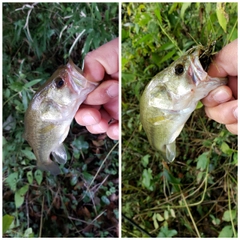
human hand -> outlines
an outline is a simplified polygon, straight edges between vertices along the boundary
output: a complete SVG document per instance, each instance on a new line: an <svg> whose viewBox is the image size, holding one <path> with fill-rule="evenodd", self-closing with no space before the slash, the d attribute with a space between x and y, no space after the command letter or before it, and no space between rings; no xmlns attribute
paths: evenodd
<svg viewBox="0 0 240 240"><path fill-rule="evenodd" d="M87 98L84 102L80 107L75 116L76 121L81 125L86 126L89 132L94 133L92 134L106 133L111 139L116 140L119 138L119 116L118 112L119 106L118 107L119 85L118 79L119 69L119 65L118 61L119 57L119 42L118 38L117 38L103 45L97 49L87 54L84 60L84 67L83 74L89 81L98 82L102 81L98 87L94 91L89 94Z"/></svg>
<svg viewBox="0 0 240 240"><path fill-rule="evenodd" d="M237 85L238 77L238 41L237 39L232 42L224 47L216 56L213 63L210 65L209 69L208 74L213 77L228 77L228 82L227 86L221 86L214 90L210 92L208 96L203 99L202 102L205 106L205 111L208 117L220 123L225 124L227 129L234 134L238 134L238 89Z"/></svg>

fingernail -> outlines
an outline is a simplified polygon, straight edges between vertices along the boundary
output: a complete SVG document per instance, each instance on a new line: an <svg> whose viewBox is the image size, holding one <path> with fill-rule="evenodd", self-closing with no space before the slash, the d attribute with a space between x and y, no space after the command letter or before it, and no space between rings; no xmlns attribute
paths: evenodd
<svg viewBox="0 0 240 240"><path fill-rule="evenodd" d="M95 133L105 133L107 130L108 126L107 122L103 120L103 121L98 124L96 124L92 126L91 127L92 132Z"/></svg>
<svg viewBox="0 0 240 240"><path fill-rule="evenodd" d="M117 126L113 128L113 135L115 136L116 140L118 139L119 135L119 130L118 126Z"/></svg>
<svg viewBox="0 0 240 240"><path fill-rule="evenodd" d="M117 97L119 94L119 89L117 88L119 88L118 84L115 83L111 85L110 86L107 90L106 92L109 97L112 98Z"/></svg>
<svg viewBox="0 0 240 240"><path fill-rule="evenodd" d="M234 117L237 119L238 119L238 107L236 108L235 109L233 112Z"/></svg>
<svg viewBox="0 0 240 240"><path fill-rule="evenodd" d="M95 119L91 114L87 113L82 116L82 120L85 124L86 125L91 125L96 124L96 120Z"/></svg>
<svg viewBox="0 0 240 240"><path fill-rule="evenodd" d="M221 103L228 101L231 97L228 92L222 89L218 91L213 95L212 99L213 98L216 102Z"/></svg>

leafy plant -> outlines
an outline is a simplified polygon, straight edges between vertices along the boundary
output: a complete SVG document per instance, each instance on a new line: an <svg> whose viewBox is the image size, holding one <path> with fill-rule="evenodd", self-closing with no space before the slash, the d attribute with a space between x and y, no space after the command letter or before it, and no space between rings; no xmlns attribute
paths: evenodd
<svg viewBox="0 0 240 240"><path fill-rule="evenodd" d="M118 198L112 194L106 195L106 184L112 184L118 192L118 151L117 142L110 140L104 135L93 135L87 132L85 128L80 126L73 121L69 135L65 142L68 154L68 163L61 167L65 174L56 177L36 169L36 159L31 149L23 137L24 121L24 114L34 93L52 74L59 66L66 63L69 57L81 67L86 54L118 36L118 3L3 3L3 155L3 205L4 237L92 237L104 236L112 237L117 235L116 227L117 221L115 213L118 208Z"/></svg>
<svg viewBox="0 0 240 240"><path fill-rule="evenodd" d="M238 30L237 3L122 3L122 141L122 211L134 224L124 218L122 226L122 237L146 237L146 232L153 237L216 237L220 236L237 237L237 220L234 213L237 208L237 137L228 132L222 125L206 118L202 105L200 104L189 119L177 140L178 155L174 163L168 164L162 160L160 154L151 148L140 122L139 113L139 100L144 88L153 77L192 46L199 44L206 46L216 41L215 52L219 51L225 45L237 38ZM230 216L231 212L231 218L223 218L223 215ZM174 216L170 214L170 209L174 212ZM220 209L226 209L225 215ZM223 219L231 220L231 224Z"/></svg>

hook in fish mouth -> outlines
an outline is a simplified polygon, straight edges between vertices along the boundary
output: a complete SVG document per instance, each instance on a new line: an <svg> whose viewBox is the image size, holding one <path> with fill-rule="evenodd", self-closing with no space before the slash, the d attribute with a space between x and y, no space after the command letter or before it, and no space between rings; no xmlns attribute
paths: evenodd
<svg viewBox="0 0 240 240"><path fill-rule="evenodd" d="M198 57L204 71L208 71L209 66L213 60L213 55L215 42L212 43L212 44L207 47L205 47L201 45L194 47L188 50L188 54L190 55L194 53L196 51L198 51L197 57Z"/></svg>
<svg viewBox="0 0 240 240"><path fill-rule="evenodd" d="M202 50L200 50L199 60L202 66L202 67L206 73L208 70L209 66L213 60L213 56L210 49L208 49L204 51Z"/></svg>
<svg viewBox="0 0 240 240"><path fill-rule="evenodd" d="M206 47L204 47L200 48L199 59L200 62L204 70L207 72L210 65L213 61L214 52L216 43L218 41L214 41L211 43Z"/></svg>

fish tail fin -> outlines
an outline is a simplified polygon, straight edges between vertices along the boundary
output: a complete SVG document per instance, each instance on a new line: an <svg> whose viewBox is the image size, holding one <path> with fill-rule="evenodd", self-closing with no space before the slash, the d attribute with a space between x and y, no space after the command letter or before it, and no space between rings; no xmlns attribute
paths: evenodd
<svg viewBox="0 0 240 240"><path fill-rule="evenodd" d="M57 175L61 173L59 172L61 172L59 167L57 163L56 163L51 160L47 161L49 162L38 162L37 167L42 170L44 171L48 171L53 175Z"/></svg>
<svg viewBox="0 0 240 240"><path fill-rule="evenodd" d="M175 141L171 143L166 145L166 157L169 163L170 162L171 162L175 159L176 155L176 145Z"/></svg>

